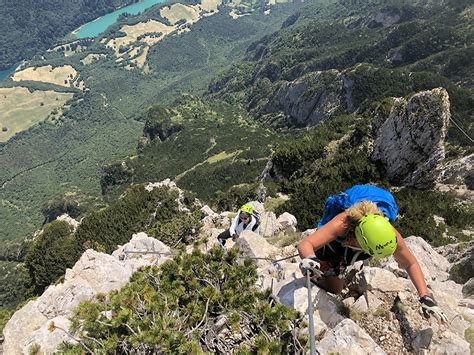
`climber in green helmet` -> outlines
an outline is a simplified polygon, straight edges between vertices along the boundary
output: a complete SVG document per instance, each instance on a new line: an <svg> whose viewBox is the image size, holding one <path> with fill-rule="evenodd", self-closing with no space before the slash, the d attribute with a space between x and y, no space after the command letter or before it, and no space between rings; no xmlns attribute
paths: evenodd
<svg viewBox="0 0 474 355"><path fill-rule="evenodd" d="M399 232L390 224L397 218L398 208L394 199L390 192L375 186L363 185L357 185L339 194L331 196L326 201L323 218L318 222L316 230L301 241L297 247L301 258L300 268L304 276L309 272L314 282L320 287L331 293L340 293L345 286L345 281L340 277L347 266L352 265L357 261L371 258L380 259L392 255L401 267L405 269L419 294L423 313L427 316L433 316L444 324L448 320L428 290L421 268L416 258L408 248Z"/></svg>
<svg viewBox="0 0 474 355"><path fill-rule="evenodd" d="M235 241L239 236L241 232L245 230L254 232L258 234L259 230L259 215L251 204L244 204L239 210L235 218L234 218L230 228L219 234L217 238L220 244L223 246L225 245L227 239L231 238Z"/></svg>

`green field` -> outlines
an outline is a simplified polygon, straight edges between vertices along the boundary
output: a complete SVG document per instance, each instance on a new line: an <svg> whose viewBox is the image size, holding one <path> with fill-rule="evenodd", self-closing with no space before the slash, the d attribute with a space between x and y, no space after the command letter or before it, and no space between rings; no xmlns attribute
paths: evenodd
<svg viewBox="0 0 474 355"><path fill-rule="evenodd" d="M73 93L61 93L49 90L47 91L41 91L39 90L31 92L26 88L22 87L16 87L14 88L0 88L0 142L6 142L17 133L27 129L39 122L45 120L54 110L63 106L67 100L72 99Z"/></svg>

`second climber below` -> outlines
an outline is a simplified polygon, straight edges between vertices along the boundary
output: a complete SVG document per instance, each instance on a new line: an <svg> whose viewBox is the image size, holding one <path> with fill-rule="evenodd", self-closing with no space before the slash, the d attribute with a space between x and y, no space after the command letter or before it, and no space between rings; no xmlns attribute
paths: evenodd
<svg viewBox="0 0 474 355"><path fill-rule="evenodd" d="M332 293L340 293L345 286L345 281L339 277L346 267L359 260L365 260L371 258L380 259L392 255L401 267L406 270L419 295L422 308L425 316L433 316L441 322L446 322L446 317L434 300L427 287L423 273L417 260L405 243L401 235L391 224L397 218L398 207L391 193L379 187L367 185L357 185L339 194L331 196L326 201L323 218L318 223L317 230L301 241L297 247L301 258L300 268L304 275L309 272L318 286Z"/></svg>
<svg viewBox="0 0 474 355"><path fill-rule="evenodd" d="M258 234L259 230L259 217L254 208L251 204L244 204L239 210L237 214L233 220L231 225L229 229L219 234L217 238L220 244L223 246L225 245L227 239L231 238L235 241L239 236L241 232L246 231L252 231Z"/></svg>

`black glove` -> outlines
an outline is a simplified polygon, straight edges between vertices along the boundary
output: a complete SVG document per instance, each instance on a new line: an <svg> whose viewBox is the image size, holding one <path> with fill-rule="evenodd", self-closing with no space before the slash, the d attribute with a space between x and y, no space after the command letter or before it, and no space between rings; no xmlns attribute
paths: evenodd
<svg viewBox="0 0 474 355"><path fill-rule="evenodd" d="M320 269L320 263L312 258L308 257L301 260L299 267L304 276L305 275L309 272L311 276L315 276L319 278L323 276L323 272Z"/></svg>
<svg viewBox="0 0 474 355"><path fill-rule="evenodd" d="M432 316L436 318L439 321L443 323L447 323L448 321L447 317L446 316L441 309L437 304L433 297L426 295L422 297L419 300L421 304L422 310L425 317L428 318Z"/></svg>

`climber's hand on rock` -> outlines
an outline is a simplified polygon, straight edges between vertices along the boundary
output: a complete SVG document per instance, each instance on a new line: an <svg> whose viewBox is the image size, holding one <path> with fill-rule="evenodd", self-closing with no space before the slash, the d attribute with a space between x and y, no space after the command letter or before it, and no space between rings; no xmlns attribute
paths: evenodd
<svg viewBox="0 0 474 355"><path fill-rule="evenodd" d="M448 323L448 321L447 317L441 309L437 304L433 297L426 295L422 297L421 296L420 301L423 313L426 318L433 317L443 324Z"/></svg>
<svg viewBox="0 0 474 355"><path fill-rule="evenodd" d="M305 275L309 272L311 277L315 277L314 276L318 278L322 277L323 273L320 269L320 263L312 258L305 258L303 259L302 259L299 265L301 272Z"/></svg>

